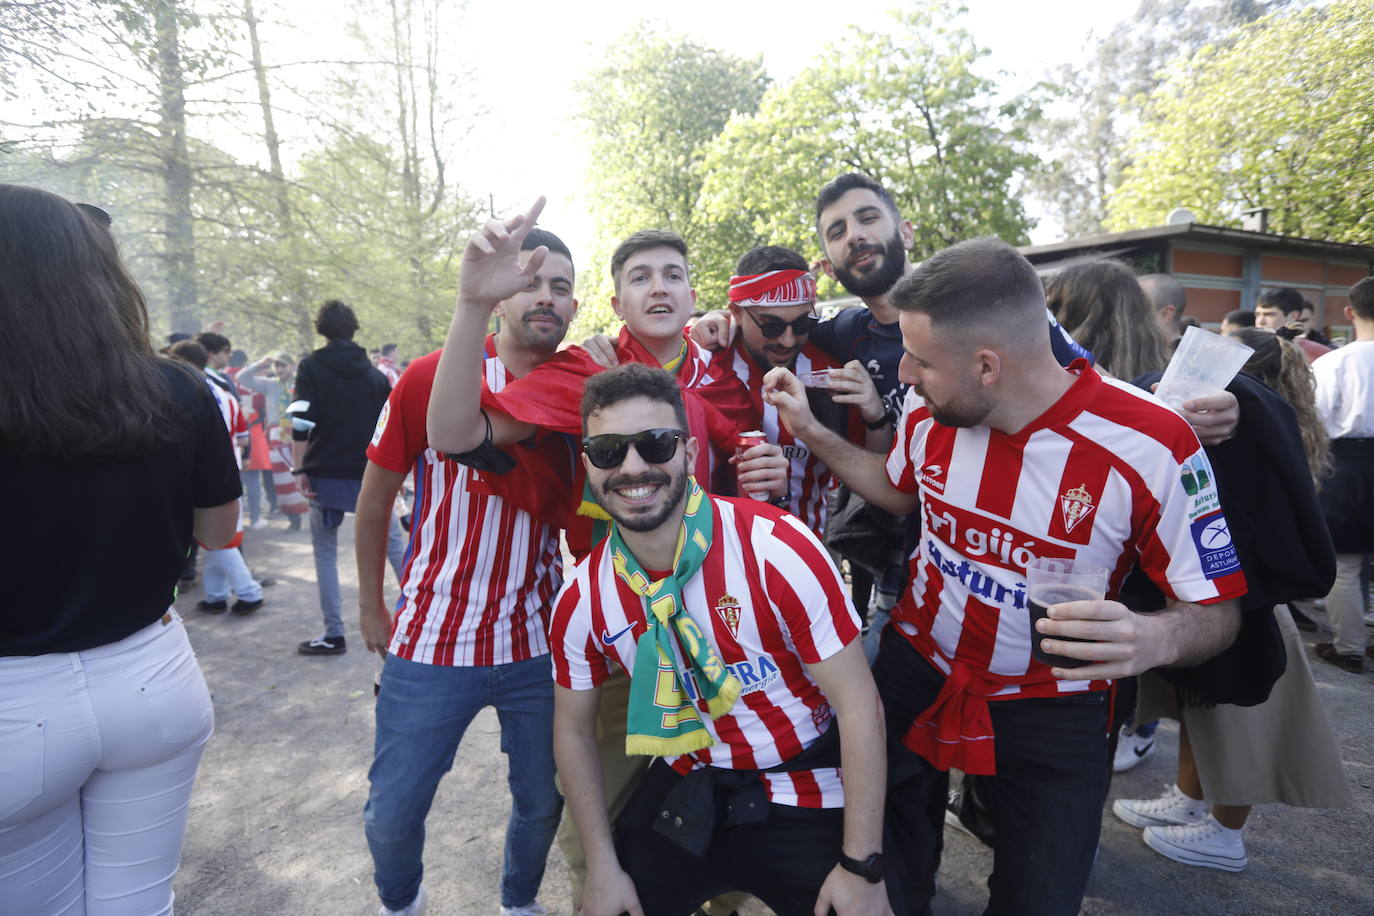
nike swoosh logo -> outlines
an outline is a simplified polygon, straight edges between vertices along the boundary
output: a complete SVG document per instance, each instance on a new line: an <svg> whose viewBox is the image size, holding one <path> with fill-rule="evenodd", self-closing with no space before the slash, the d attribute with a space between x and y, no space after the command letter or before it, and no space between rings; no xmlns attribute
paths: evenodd
<svg viewBox="0 0 1374 916"><path fill-rule="evenodd" d="M1134 748L1133 751L1138 758L1141 758L1153 748L1153 742L1143 748Z"/></svg>
<svg viewBox="0 0 1374 916"><path fill-rule="evenodd" d="M604 644L612 643L633 629L634 625L633 623L613 635L609 635L607 631L603 628L602 639Z"/></svg>

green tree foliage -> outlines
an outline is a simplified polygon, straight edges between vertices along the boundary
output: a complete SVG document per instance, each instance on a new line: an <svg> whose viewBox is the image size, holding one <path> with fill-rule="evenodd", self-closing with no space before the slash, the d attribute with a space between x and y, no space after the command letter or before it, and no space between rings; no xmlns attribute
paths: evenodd
<svg viewBox="0 0 1374 916"><path fill-rule="evenodd" d="M756 114L733 117L705 157L707 217L737 255L752 244L785 244L813 257L819 255L814 226L814 199L821 186L841 172L858 171L872 176L890 190L902 213L915 227L914 255L919 258L971 236L996 235L1018 245L1032 226L1018 200L1019 181L1036 163L1026 151L1025 122L1034 115L1035 105L1026 97L994 102L992 81L974 72L974 64L984 55L968 32L954 25L932 6L898 16L899 28L886 35L852 29L792 82L770 88ZM723 290L728 272L697 280Z"/></svg>
<svg viewBox="0 0 1374 916"><path fill-rule="evenodd" d="M1172 67L1168 80L1150 98L1150 115L1133 148L1135 160L1109 204L1109 226L1118 229L1160 224L1171 207L1186 205L1208 224L1237 225L1244 208L1270 207L1269 227L1274 232L1355 243L1374 243L1374 81L1374 1L1341 0L1330 5L1274 14L1247 27L1230 47L1207 47L1189 62Z"/></svg>
<svg viewBox="0 0 1374 916"><path fill-rule="evenodd" d="M688 239L695 276L720 274L714 252L705 243L710 233L701 218L702 159L706 149L734 113L755 111L768 83L760 59L744 60L684 38L668 35L649 23L641 23L613 42L610 62L578 83L583 102L581 113L589 141L588 197L596 216L596 242L593 259L579 274L582 303L577 325L588 330L609 327L617 322L610 308L611 282L608 269L610 255L620 240L638 229L655 228L674 230Z"/></svg>

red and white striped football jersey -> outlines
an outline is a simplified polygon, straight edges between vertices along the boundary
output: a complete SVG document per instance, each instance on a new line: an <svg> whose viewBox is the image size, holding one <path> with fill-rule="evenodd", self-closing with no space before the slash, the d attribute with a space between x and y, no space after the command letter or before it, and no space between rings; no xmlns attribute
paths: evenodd
<svg viewBox="0 0 1374 916"><path fill-rule="evenodd" d="M737 339L719 358L728 361L729 368L746 388L755 409L761 417L762 428L769 442L780 445L789 461L789 509L819 536L823 535L830 491L833 478L827 466L816 457L805 443L793 436L780 421L775 407L765 402L762 396L763 377L766 373L749 354ZM808 343L798 354L793 371L799 377L816 370L836 368L842 365Z"/></svg>
<svg viewBox="0 0 1374 916"><path fill-rule="evenodd" d="M228 432L237 464L242 470L242 457L239 447L239 436L246 436L249 430L241 405L237 399L207 377L207 384L218 406Z"/></svg>
<svg viewBox="0 0 1374 916"><path fill-rule="evenodd" d="M557 530L494 494L477 471L437 453L427 443L426 412L440 353L436 351L412 362L389 397L366 455L374 464L401 473L413 470L415 495L411 534L389 652L420 663L456 666L490 666L528 659L548 652L546 629L550 603L562 582ZM512 379L488 337L483 382L496 391Z"/></svg>
<svg viewBox="0 0 1374 916"><path fill-rule="evenodd" d="M893 486L918 496L922 536L910 559L909 585L892 617L914 646L945 674L956 660L973 671L990 673L1006 684L991 700L1106 688L1107 681L1059 681L1031 655L1031 635L1024 570L1035 557L1081 558L1111 571L1108 597L1112 597L1135 564L1171 598L1205 605L1244 594L1246 586L1219 501L1211 466L1193 431L1182 418L1139 388L1101 377L1082 360L1069 367L1079 378L1057 403L1014 436L984 427L958 429L936 424L915 391L908 391L898 436L886 465Z"/></svg>
<svg viewBox="0 0 1374 916"><path fill-rule="evenodd" d="M702 567L682 591L688 615L707 633L719 655L744 688L731 713L712 720L699 699L703 722L717 742L709 748L668 761L681 773L705 764L730 769L766 769L798 755L829 727L834 713L805 667L834 655L859 635L859 622L841 580L820 542L796 517L768 505L747 499L711 497L715 513L713 540ZM608 677L610 661L633 672L637 638L645 631L644 601L615 576L604 540L575 566L555 604L550 631L556 683L574 690L591 689ZM771 800L780 804L814 808L843 806L843 792L838 768L764 775Z"/></svg>

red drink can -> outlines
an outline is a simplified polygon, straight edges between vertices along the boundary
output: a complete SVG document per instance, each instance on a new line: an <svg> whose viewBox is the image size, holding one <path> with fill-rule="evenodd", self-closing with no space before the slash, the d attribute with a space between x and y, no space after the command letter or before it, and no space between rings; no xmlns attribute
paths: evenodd
<svg viewBox="0 0 1374 916"><path fill-rule="evenodd" d="M741 458L745 451L757 445L767 444L767 435L761 431L755 430L739 433L735 439L735 455L737 459ZM740 492L754 499L763 501L768 499L768 491L752 491L745 488L742 482L739 486Z"/></svg>

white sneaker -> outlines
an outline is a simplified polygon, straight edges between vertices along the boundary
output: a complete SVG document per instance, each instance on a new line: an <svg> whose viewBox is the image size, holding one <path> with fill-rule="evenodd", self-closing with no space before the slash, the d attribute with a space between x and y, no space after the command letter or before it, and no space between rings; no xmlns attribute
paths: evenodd
<svg viewBox="0 0 1374 916"><path fill-rule="evenodd" d="M1119 799L1114 802L1112 808L1114 814L1129 825L1142 828L1156 826L1190 825L1198 823L1208 817L1208 806L1205 801L1192 799L1181 792L1174 784L1162 796L1152 799L1129 800Z"/></svg>
<svg viewBox="0 0 1374 916"><path fill-rule="evenodd" d="M270 527L270 522L265 518L261 518L247 526L252 530L262 530Z"/></svg>
<svg viewBox="0 0 1374 916"><path fill-rule="evenodd" d="M427 891L422 883L416 897L408 906L399 910L393 910L383 904L378 911L378 916L421 916L427 906Z"/></svg>
<svg viewBox="0 0 1374 916"><path fill-rule="evenodd" d="M537 899L521 907L501 907L501 916L552 916L548 911Z"/></svg>
<svg viewBox="0 0 1374 916"><path fill-rule="evenodd" d="M1132 769L1153 753L1156 748L1156 741L1154 733L1147 737L1142 737L1136 734L1134 730L1123 729L1121 733L1113 762L1113 772L1119 773Z"/></svg>
<svg viewBox="0 0 1374 916"><path fill-rule="evenodd" d="M1240 873L1248 864L1242 837L1243 831L1226 828L1209 815L1206 819L1196 824L1176 826L1150 826L1143 830L1143 841L1152 849L1168 858L1186 865L1212 868Z"/></svg>

